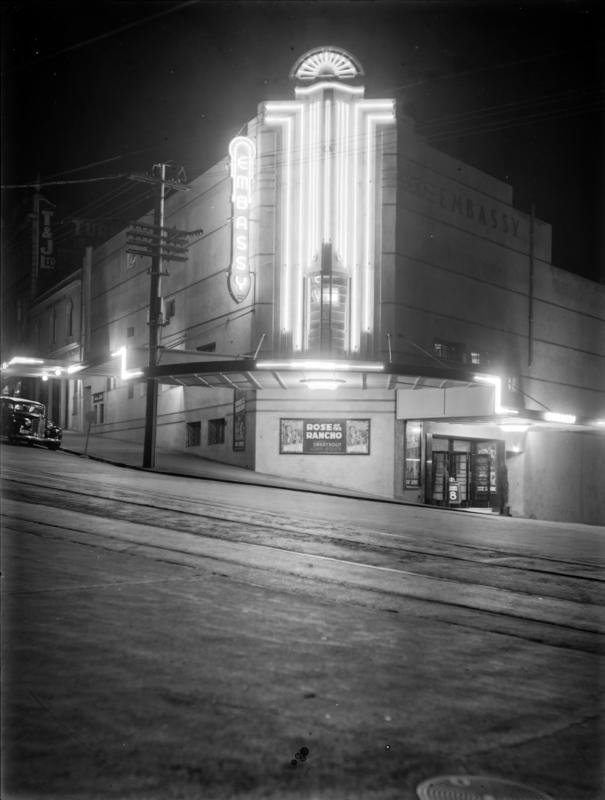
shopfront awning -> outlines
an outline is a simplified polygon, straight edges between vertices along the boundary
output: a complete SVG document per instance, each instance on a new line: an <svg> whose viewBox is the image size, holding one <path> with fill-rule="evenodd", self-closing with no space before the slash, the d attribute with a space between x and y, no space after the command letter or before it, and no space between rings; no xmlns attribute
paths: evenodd
<svg viewBox="0 0 605 800"><path fill-rule="evenodd" d="M605 431L604 420L576 418L570 415L523 408L507 409L499 405L499 379L495 376L482 376L471 370L436 364L419 366L413 363L375 362L297 358L256 359L247 357L226 359L220 356L173 350L162 351L154 369L145 366L148 351L144 348L133 348L127 352L120 351L107 360L92 364L63 363L57 360L23 359L3 365L3 380L12 375L39 378L73 378L112 377L140 381L155 377L162 384L209 389L270 390L297 391L301 389L393 390L397 392L397 416L401 419L422 419L502 423L553 428L594 429Z"/></svg>

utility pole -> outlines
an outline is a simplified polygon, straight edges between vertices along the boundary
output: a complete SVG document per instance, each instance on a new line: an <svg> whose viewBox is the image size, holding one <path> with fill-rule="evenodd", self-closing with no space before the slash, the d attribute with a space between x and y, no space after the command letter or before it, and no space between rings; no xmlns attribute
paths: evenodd
<svg viewBox="0 0 605 800"><path fill-rule="evenodd" d="M157 356L160 339L160 325L161 297L160 291L162 264L162 245L164 237L164 221L166 164L162 162L159 166L159 181L157 185L157 193L154 211L154 228L160 240L153 249L150 274L149 327L149 356L148 365L151 373L157 364ZM158 387L157 378L150 375L147 379L146 394L146 407L143 467L153 468L155 463L156 430Z"/></svg>
<svg viewBox="0 0 605 800"><path fill-rule="evenodd" d="M41 196L40 175L38 172L36 189L33 197L32 224L32 259L30 279L30 297L32 304L36 296L37 291L39 267L40 247L40 202Z"/></svg>
<svg viewBox="0 0 605 800"><path fill-rule="evenodd" d="M176 174L177 181L167 180L167 171L176 172L175 165L171 163L154 164L152 176L130 175L131 179L154 184L156 188L153 225L133 223L128 233L127 251L150 258L149 335L148 376L146 386L146 406L143 463L143 468L153 468L155 464L156 430L158 397L158 381L154 374L158 361L161 328L165 323L163 316L163 301L161 293L161 276L169 274L164 270L164 262L171 261L183 262L187 260L188 237L202 236L203 230L189 232L164 228L165 197L167 189L189 190L181 181L185 179L184 171L181 167Z"/></svg>

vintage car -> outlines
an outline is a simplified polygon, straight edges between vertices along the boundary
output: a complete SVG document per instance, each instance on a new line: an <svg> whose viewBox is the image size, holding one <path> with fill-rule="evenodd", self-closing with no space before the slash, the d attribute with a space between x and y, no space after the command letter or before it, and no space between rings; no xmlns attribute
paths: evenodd
<svg viewBox="0 0 605 800"><path fill-rule="evenodd" d="M17 397L1 396L0 401L0 434L12 444L23 442L31 446L37 444L53 450L60 448L62 439L62 429L46 419L46 408L44 404L39 402Z"/></svg>

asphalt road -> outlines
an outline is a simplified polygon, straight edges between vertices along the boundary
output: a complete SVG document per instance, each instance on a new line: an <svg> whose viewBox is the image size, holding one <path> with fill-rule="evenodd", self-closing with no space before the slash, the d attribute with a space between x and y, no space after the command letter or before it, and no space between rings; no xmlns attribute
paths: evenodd
<svg viewBox="0 0 605 800"><path fill-rule="evenodd" d="M3 446L3 798L269 798L413 800L420 781L437 774L488 774L528 784L559 800L586 800L601 797L603 735L598 723L602 658L603 528L467 515L452 512L138 472L70 455Z"/></svg>

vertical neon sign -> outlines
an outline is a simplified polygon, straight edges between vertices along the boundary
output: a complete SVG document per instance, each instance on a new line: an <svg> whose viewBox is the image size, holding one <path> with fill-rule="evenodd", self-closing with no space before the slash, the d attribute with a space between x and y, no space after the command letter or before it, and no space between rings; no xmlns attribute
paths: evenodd
<svg viewBox="0 0 605 800"><path fill-rule="evenodd" d="M250 290L251 282L250 259L250 220L251 194L255 152L254 144L250 138L239 136L233 139L229 145L230 173L232 184L232 245L231 262L228 279L229 290L235 302L240 303L247 297Z"/></svg>

